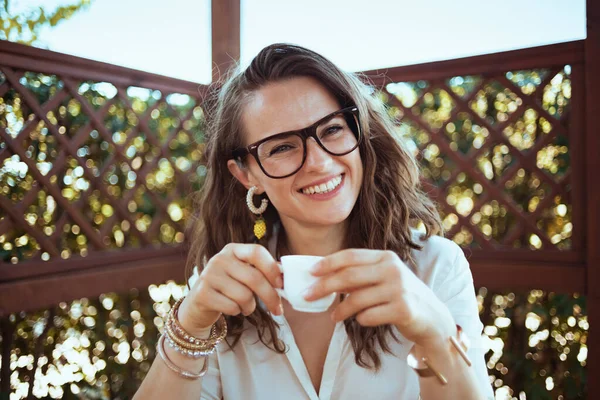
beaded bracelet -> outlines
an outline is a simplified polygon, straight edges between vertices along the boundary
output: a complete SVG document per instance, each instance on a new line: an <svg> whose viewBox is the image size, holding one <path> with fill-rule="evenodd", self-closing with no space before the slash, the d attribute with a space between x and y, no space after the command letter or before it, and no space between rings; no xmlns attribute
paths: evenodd
<svg viewBox="0 0 600 400"><path fill-rule="evenodd" d="M183 339L191 346L203 346L216 344L224 339L227 333L227 327L223 316L222 314L216 324L212 326L209 339L197 338L187 333L184 328L180 324L178 318L178 311L180 306L184 299L185 298L180 298L173 306L168 315L167 321L167 325L171 327L175 335Z"/></svg>
<svg viewBox="0 0 600 400"><path fill-rule="evenodd" d="M192 336L180 325L177 314L179 307L183 300L183 297L177 301L169 312L165 326L165 335L169 345L178 352L186 356L194 358L203 357L213 353L215 351L217 344L221 342L227 335L227 325L224 317L222 314L215 324L211 327L209 337L205 339Z"/></svg>
<svg viewBox="0 0 600 400"><path fill-rule="evenodd" d="M171 340L167 335L165 339L169 346L179 353L187 357L193 358L197 359L203 357L213 354L216 349L216 347L205 350L191 350L184 348L180 346L176 343Z"/></svg>
<svg viewBox="0 0 600 400"><path fill-rule="evenodd" d="M214 343L206 343L202 345L192 345L187 341L185 340L183 336L176 333L171 325L167 323L165 326L165 333L170 341L182 348L193 351L202 351L210 349L214 347Z"/></svg>

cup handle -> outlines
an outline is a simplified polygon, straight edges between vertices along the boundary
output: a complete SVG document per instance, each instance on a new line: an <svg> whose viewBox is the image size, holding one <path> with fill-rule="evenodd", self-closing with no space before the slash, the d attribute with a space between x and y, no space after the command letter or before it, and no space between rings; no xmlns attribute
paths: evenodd
<svg viewBox="0 0 600 400"><path fill-rule="evenodd" d="M275 288L277 289L275 289L279 296L284 298L287 299L287 298L283 289ZM278 267L280 272L283 273L283 268L280 262L278 262L276 263Z"/></svg>

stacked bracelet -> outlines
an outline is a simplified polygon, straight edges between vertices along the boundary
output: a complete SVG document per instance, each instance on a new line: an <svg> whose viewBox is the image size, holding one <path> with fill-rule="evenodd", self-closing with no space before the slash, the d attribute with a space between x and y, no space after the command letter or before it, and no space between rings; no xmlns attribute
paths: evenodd
<svg viewBox="0 0 600 400"><path fill-rule="evenodd" d="M415 347L413 347L409 353L407 358L407 362L410 367L413 368L420 377L427 377L436 376L440 383L444 385L448 383L448 381L445 376L434 367L429 361L427 357L419 359L414 355ZM457 324L457 333L456 337L449 337L450 342L468 366L472 365L471 361L465 352L468 350L469 344L468 338L464 335L461 327Z"/></svg>
<svg viewBox="0 0 600 400"><path fill-rule="evenodd" d="M166 339L171 347L180 353L189 357L197 358L206 356L211 354L215 351L217 344L221 342L227 335L227 324L222 314L215 325L212 326L208 339L198 338L191 335L179 324L177 313L180 305L183 300L183 298L175 303L168 315L165 327L165 331Z"/></svg>
<svg viewBox="0 0 600 400"><path fill-rule="evenodd" d="M171 361L164 349L165 340L169 346L178 352L188 357L197 358L206 357L214 352L217 345L227 336L227 325L224 317L222 314L215 324L210 328L209 337L206 339L195 337L186 332L179 322L177 312L184 298L180 298L174 305L170 311L165 324L165 332L160 338L157 344L157 352L169 369L170 369L180 376L187 379L197 379L203 376L206 372L208 368L209 359L205 358L204 364L200 372L196 373L184 370Z"/></svg>
<svg viewBox="0 0 600 400"><path fill-rule="evenodd" d="M204 376L208 369L209 358L205 358L204 365L198 373L194 373L183 369L179 367L174 363L170 359L165 351L164 346L165 337L163 334L160 338L157 344L157 351L159 355L165 363L167 367L180 376L187 379L194 380L198 379Z"/></svg>

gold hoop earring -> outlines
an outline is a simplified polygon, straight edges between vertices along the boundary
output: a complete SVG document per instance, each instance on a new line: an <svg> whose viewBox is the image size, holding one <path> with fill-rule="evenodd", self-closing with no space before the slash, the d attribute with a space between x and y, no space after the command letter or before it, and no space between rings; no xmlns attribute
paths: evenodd
<svg viewBox="0 0 600 400"><path fill-rule="evenodd" d="M257 220L255 221L253 230L254 232L254 236L259 240L267 234L266 222L262 216L262 214L266 211L269 201L263 198L261 202L261 206L257 208L254 204L254 195L258 187L253 185L247 192L246 203L249 210L254 214L259 216Z"/></svg>

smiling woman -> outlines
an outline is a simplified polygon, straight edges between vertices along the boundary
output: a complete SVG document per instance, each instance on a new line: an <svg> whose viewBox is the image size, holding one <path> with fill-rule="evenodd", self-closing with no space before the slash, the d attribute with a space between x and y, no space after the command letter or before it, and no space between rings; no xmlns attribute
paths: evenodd
<svg viewBox="0 0 600 400"><path fill-rule="evenodd" d="M354 74L347 74L315 52L294 45L276 44L264 48L246 69L233 75L215 94L208 116L206 182L197 200L198 214L188 266L198 268L189 295L176 304L169 315L157 358L137 394L138 398L233 399L338 399L359 398L398 399L480 399L492 396L480 342L481 328L470 269L460 247L438 235L441 223L432 202L419 189L419 170L412 155L397 138L384 108ZM283 284L278 262L282 255L309 255L323 257L310 270L316 283L304 289L304 299L309 302L337 293L336 300L326 312L305 313L277 295ZM413 228L419 223L426 228L423 234ZM261 198L261 206L256 208L255 195Z"/></svg>

